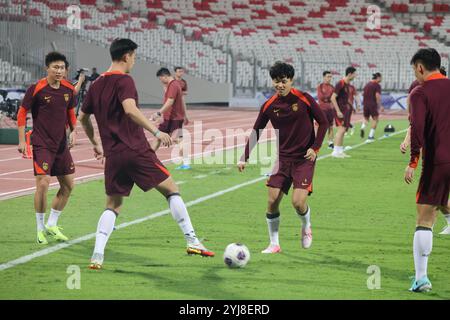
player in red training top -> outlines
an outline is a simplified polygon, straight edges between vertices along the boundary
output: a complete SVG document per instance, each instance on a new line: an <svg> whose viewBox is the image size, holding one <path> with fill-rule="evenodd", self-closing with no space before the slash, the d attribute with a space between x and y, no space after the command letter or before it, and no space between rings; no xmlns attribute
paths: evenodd
<svg viewBox="0 0 450 320"><path fill-rule="evenodd" d="M94 147L94 151L97 158L106 157L105 170L105 185L107 197L106 209L101 216L98 223L95 246L90 266L91 269L100 269L103 263L105 246L114 228L116 217L119 213L124 195L128 197L135 183L144 191L155 188L166 197L173 217L178 224L184 235L187 242L187 253L205 256L214 256L213 252L207 250L201 243L195 233L186 207L179 193L179 189L168 171L159 160L147 141L143 129L149 131L164 145L171 145L170 136L158 130L142 113L138 107L138 96L134 81L129 74L135 62L137 44L129 39L117 39L112 42L110 49L112 63L110 68L92 83L85 98L79 118L87 135ZM90 119L90 114L94 114L99 128L101 143L96 139Z"/></svg>
<svg viewBox="0 0 450 320"><path fill-rule="evenodd" d="M352 110L353 108L349 104L349 86L350 82L356 78L356 69L353 67L348 67L345 73L345 77L338 82L335 87L335 90L331 98L331 101L335 109L336 113L336 120L337 131L335 137L334 149L331 156L338 158L350 157L344 153L344 149L343 145L344 137L345 133L350 126L350 121Z"/></svg>
<svg viewBox="0 0 450 320"><path fill-rule="evenodd" d="M273 173L267 181L268 191L268 207L266 215L270 239L270 244L262 253L276 253L281 251L278 234L280 219L279 205L284 193L287 194L293 183L292 203L302 222L301 239L303 248L309 248L312 243L312 235L310 219L310 208L307 204L307 197L312 191L313 176L316 158L328 128L328 120L316 102L311 96L292 87L295 69L290 65L282 62L276 62L270 69L270 73L276 93L267 101L262 106L253 128L253 130L240 161L238 165L239 171L243 171L249 158L251 151L259 139L260 131L264 129L269 121L278 132L279 145L278 152L278 163L275 167ZM314 120L318 122L317 137L314 132Z"/></svg>
<svg viewBox="0 0 450 320"><path fill-rule="evenodd" d="M422 153L422 172L416 197L417 207L417 220L413 243L414 261L416 274L410 290L416 292L430 291L432 287L427 275L428 258L432 250L432 240L433 236L432 229L436 219L437 210L440 209L450 213L449 201L450 181L450 145L448 141L450 134L450 101L447 96L450 91L450 80L440 73L441 59L439 54L434 48L419 49L411 60L417 78L422 84L414 89L410 95L411 149L411 157L410 162L405 171L405 180L409 185L412 181L414 173L419 161L420 154Z"/></svg>
<svg viewBox="0 0 450 320"><path fill-rule="evenodd" d="M183 147L183 125L188 123L189 121L186 115L186 106L182 89L182 82L175 79L167 68L161 68L156 74L165 88L164 100L162 108L151 118L156 119L162 116L164 121L159 126L159 130L170 135L176 132L177 136L175 143L179 144L180 154L183 160L183 164L175 169L187 170L191 169L188 152L189 148ZM155 141L152 145L153 150L157 151L160 145L158 141Z"/></svg>
<svg viewBox="0 0 450 320"><path fill-rule="evenodd" d="M65 128L67 122L72 132L76 125L74 93L74 88L68 81L64 80L66 57L58 52L51 52L44 57L48 76L40 80L35 84L28 88L18 113L19 152L24 153L26 149L25 132L26 113L31 111L33 119L33 130L31 138L31 143L33 147L33 163L36 182L36 190L34 198L34 204L36 212L37 228L37 243L42 244L47 244L46 234L52 235L56 240L67 241L67 237L62 234L57 224L58 219L68 200L74 185L73 174L75 170L73 161L68 146ZM52 202L51 209L48 221L44 224L47 201L47 193L51 179L50 176L56 176L61 187Z"/></svg>
<svg viewBox="0 0 450 320"><path fill-rule="evenodd" d="M331 97L334 91L334 87L331 85L332 75L331 71L323 71L323 82L317 86L317 95L318 103L320 107L325 115L328 121L328 127L329 125L328 134L328 147L332 150L334 147L333 141L334 139L334 132L333 125L335 116L335 112L334 108L331 103Z"/></svg>
<svg viewBox="0 0 450 320"><path fill-rule="evenodd" d="M364 119L361 128L361 138L364 138L365 132L364 130L366 126L370 121L370 117L373 119L367 142L373 142L375 138L374 136L375 132L379 119L379 110L383 113L384 109L381 103L381 88L380 84L382 80L382 75L378 72L373 74L371 81L366 84L363 91L363 105L364 103L363 112Z"/></svg>

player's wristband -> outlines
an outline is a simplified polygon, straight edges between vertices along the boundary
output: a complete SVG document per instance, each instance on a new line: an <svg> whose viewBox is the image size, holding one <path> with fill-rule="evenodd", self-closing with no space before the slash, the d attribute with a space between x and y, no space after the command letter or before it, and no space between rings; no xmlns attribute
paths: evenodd
<svg viewBox="0 0 450 320"><path fill-rule="evenodd" d="M160 132L160 130L156 130L153 134L155 137L159 137L158 136Z"/></svg>

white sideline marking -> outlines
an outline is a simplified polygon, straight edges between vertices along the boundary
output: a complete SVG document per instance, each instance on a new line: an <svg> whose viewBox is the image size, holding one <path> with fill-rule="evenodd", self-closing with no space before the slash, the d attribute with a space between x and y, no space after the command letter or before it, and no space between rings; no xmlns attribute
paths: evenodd
<svg viewBox="0 0 450 320"><path fill-rule="evenodd" d="M0 271L2 271L30 261L36 258L47 255L49 254L93 238L95 237L95 233L92 233L73 240L50 247L19 258L2 264L0 266ZM257 178L211 194L206 196L201 197L186 203L186 207L190 207L197 204L217 197L263 180L267 179L266 175L261 177ZM120 229L149 220L168 214L171 210L167 209L152 214L145 217L121 224L115 228ZM370 143L364 142L351 147L353 150ZM318 157L317 160L321 160L326 158L331 157L331 153ZM406 130L399 131L389 136L390 137L407 131ZM378 138L377 141L382 140L388 137Z"/></svg>

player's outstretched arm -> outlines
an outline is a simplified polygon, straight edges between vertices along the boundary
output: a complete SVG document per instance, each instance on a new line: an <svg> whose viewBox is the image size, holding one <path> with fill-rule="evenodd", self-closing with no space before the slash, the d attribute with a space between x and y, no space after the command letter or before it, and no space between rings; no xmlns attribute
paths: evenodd
<svg viewBox="0 0 450 320"><path fill-rule="evenodd" d="M319 125L317 131L316 137L314 143L311 147L314 151L317 154L322 145L324 139L328 129L329 125L325 115L323 111L312 97L307 97L311 104L311 112L314 119ZM311 157L310 151L307 158L314 162L315 157Z"/></svg>
<svg viewBox="0 0 450 320"><path fill-rule="evenodd" d="M339 108L337 101L337 94L334 92L331 97L331 102L333 106L334 107L338 117L341 118L343 117L343 115Z"/></svg>
<svg viewBox="0 0 450 320"><path fill-rule="evenodd" d="M25 154L26 150L25 128L26 122L26 117L27 111L22 105L19 109L17 118L18 132L19 141L18 150L20 153Z"/></svg>
<svg viewBox="0 0 450 320"><path fill-rule="evenodd" d="M92 125L90 118L90 114L87 114L82 111L81 110L78 118L85 132L93 146L94 150L94 155L97 160L102 160L103 158L103 149L101 143L96 139L93 126Z"/></svg>
<svg viewBox="0 0 450 320"><path fill-rule="evenodd" d="M250 157L250 153L257 143L260 137L260 133L266 126L269 120L268 116L264 113L263 106L260 111L258 116L253 127L253 129L249 137L245 147L244 152L241 157L238 163L238 169L241 173L245 169L246 163Z"/></svg>
<svg viewBox="0 0 450 320"><path fill-rule="evenodd" d="M122 105L127 116L129 116L131 120L151 133L165 146L169 146L173 143L169 135L163 132L160 132L155 125L152 124L136 106L136 100L129 98L122 101Z"/></svg>

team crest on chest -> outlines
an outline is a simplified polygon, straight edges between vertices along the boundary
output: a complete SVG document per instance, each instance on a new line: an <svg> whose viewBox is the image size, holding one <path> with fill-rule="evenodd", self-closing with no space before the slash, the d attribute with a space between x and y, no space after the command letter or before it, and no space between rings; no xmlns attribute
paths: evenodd
<svg viewBox="0 0 450 320"><path fill-rule="evenodd" d="M292 108L292 109L294 112L298 111L298 105L299 104L295 103L291 106Z"/></svg>
<svg viewBox="0 0 450 320"><path fill-rule="evenodd" d="M48 163L44 162L43 161L42 168L45 172L46 171L48 170Z"/></svg>
<svg viewBox="0 0 450 320"><path fill-rule="evenodd" d="M51 97L52 96L44 96L44 99L46 103L50 103Z"/></svg>
<svg viewBox="0 0 450 320"><path fill-rule="evenodd" d="M64 94L64 98L67 103L69 100L69 94Z"/></svg>

